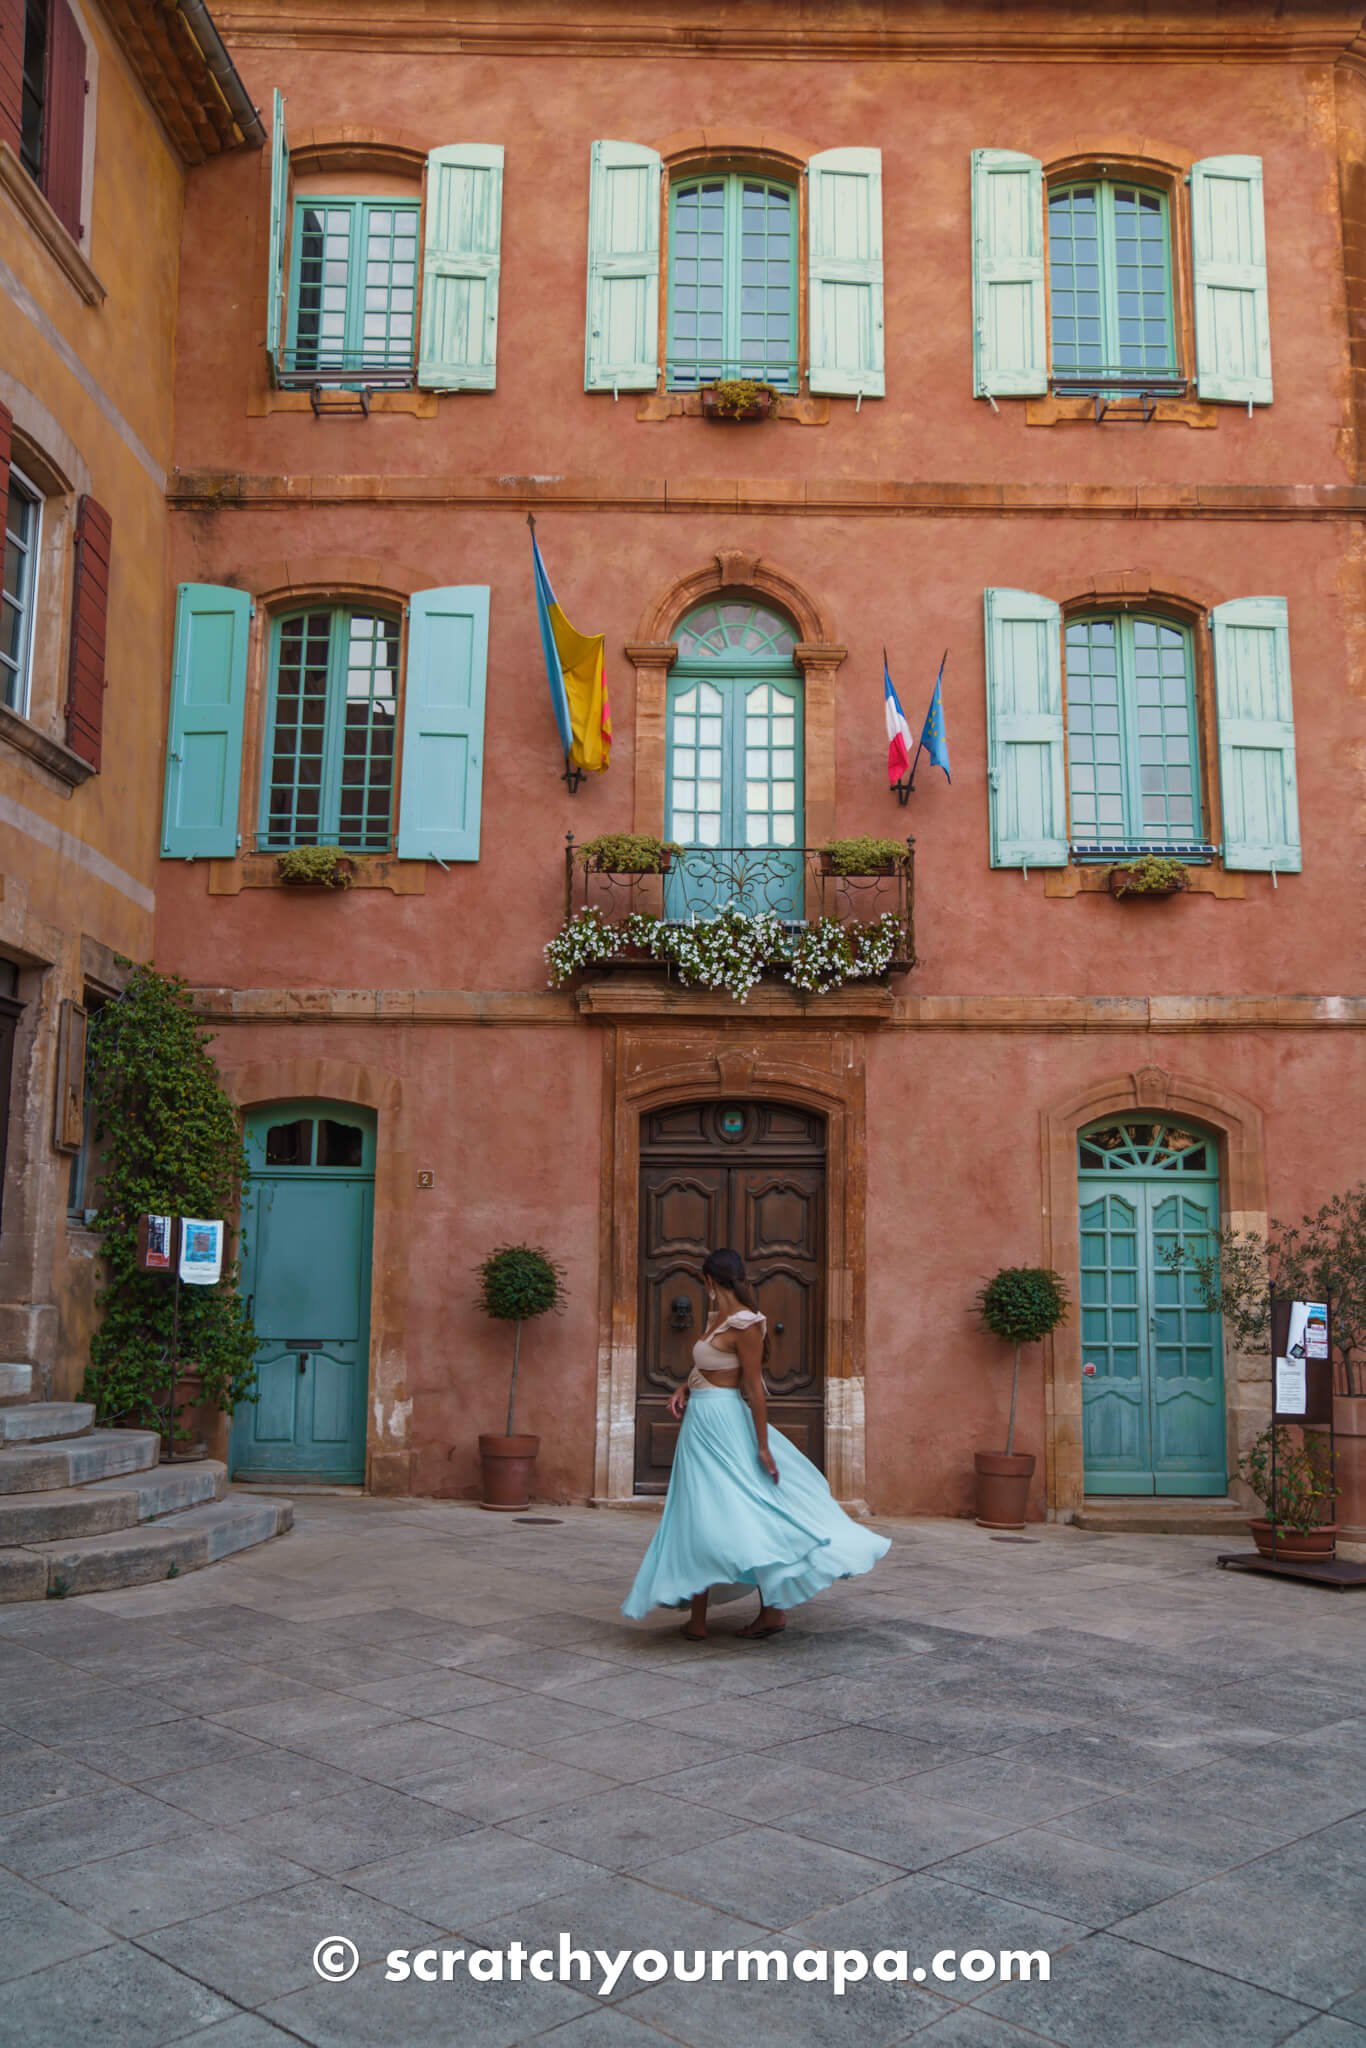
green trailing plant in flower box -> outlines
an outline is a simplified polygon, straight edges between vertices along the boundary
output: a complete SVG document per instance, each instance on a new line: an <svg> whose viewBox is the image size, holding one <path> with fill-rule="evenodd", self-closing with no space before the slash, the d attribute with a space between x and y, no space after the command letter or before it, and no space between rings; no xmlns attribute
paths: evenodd
<svg viewBox="0 0 1366 2048"><path fill-rule="evenodd" d="M847 876L863 876L895 871L909 863L909 852L906 843L891 839L865 835L832 840L821 848L832 873Z"/></svg>
<svg viewBox="0 0 1366 2048"><path fill-rule="evenodd" d="M1131 861L1117 865L1109 870L1110 889L1116 897L1145 895L1164 896L1185 891L1189 885L1189 872L1184 862L1174 858L1155 855L1146 855Z"/></svg>
<svg viewBox="0 0 1366 2048"><path fill-rule="evenodd" d="M709 412L715 417L727 419L744 419L757 417L771 410L776 398L774 387L764 381L747 378L720 379L703 387L704 401Z"/></svg>
<svg viewBox="0 0 1366 2048"><path fill-rule="evenodd" d="M618 833L601 835L583 843L575 850L586 868L595 872L622 874L648 874L661 872L682 849L676 842L667 842L652 834Z"/></svg>
<svg viewBox="0 0 1366 2048"><path fill-rule="evenodd" d="M290 885L345 889L352 885L353 860L337 846L309 846L288 849L277 856L277 868L282 882Z"/></svg>

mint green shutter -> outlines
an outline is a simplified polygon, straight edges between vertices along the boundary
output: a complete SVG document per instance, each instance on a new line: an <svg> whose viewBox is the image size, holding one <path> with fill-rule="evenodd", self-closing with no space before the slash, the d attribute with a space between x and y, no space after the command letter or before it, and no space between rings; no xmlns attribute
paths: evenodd
<svg viewBox="0 0 1366 2048"><path fill-rule="evenodd" d="M185 583L178 588L174 643L171 708L166 769L162 851L164 857L231 856L237 852L244 710L247 684L249 626L253 608L249 593L233 588Z"/></svg>
<svg viewBox="0 0 1366 2048"><path fill-rule="evenodd" d="M426 172L421 336L417 380L420 388L446 390L495 388L504 149L499 145L464 144L440 147L428 155Z"/></svg>
<svg viewBox="0 0 1366 2048"><path fill-rule="evenodd" d="M809 389L814 393L877 396L885 395L881 152L874 147L827 150L812 157L808 164L809 331Z"/></svg>
<svg viewBox="0 0 1366 2048"><path fill-rule="evenodd" d="M654 390L658 381L661 157L658 152L634 143L600 140L592 144L590 181L585 389L590 390Z"/></svg>
<svg viewBox="0 0 1366 2048"><path fill-rule="evenodd" d="M1209 400L1266 404L1273 400L1261 158L1249 156L1227 156L1197 161L1191 171L1192 240L1198 395Z"/></svg>
<svg viewBox="0 0 1366 2048"><path fill-rule="evenodd" d="M1224 863L1228 869L1293 872L1301 869L1288 629L1288 605L1283 597L1260 596L1229 601L1212 610Z"/></svg>
<svg viewBox="0 0 1366 2048"><path fill-rule="evenodd" d="M399 821L398 858L451 861L476 860L479 854L484 718L490 593L488 586L457 586L416 592L410 600Z"/></svg>
<svg viewBox="0 0 1366 2048"><path fill-rule="evenodd" d="M988 766L991 866L1066 866L1068 855L1061 664L1061 610L1057 603L1036 594L1010 589L988 589L985 594Z"/></svg>
<svg viewBox="0 0 1366 2048"><path fill-rule="evenodd" d="M980 148L972 153L973 312L974 324L974 395L1011 396L1046 394L1048 379L1044 270L1044 187L1041 161L1016 152Z"/></svg>
<svg viewBox="0 0 1366 2048"><path fill-rule="evenodd" d="M273 374L278 372L282 334L286 229L289 180L289 156L284 111L284 98L278 88L273 93L269 235L268 248L268 289L266 346Z"/></svg>

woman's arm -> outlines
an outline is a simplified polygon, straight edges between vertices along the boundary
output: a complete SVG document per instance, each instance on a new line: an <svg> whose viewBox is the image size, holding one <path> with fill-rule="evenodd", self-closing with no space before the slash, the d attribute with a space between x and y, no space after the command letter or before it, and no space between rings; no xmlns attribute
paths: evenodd
<svg viewBox="0 0 1366 2048"><path fill-rule="evenodd" d="M757 1439L759 1462L776 1484L779 1477L777 1465L768 1447L766 1398L762 1369L763 1343L763 1326L757 1323L736 1331L735 1354L740 1368L742 1389L752 1412Z"/></svg>

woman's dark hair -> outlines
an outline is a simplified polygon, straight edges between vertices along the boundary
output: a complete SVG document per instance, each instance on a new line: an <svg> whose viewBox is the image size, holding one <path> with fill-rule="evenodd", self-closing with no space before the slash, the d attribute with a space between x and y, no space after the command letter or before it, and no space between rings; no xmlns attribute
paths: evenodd
<svg viewBox="0 0 1366 2048"><path fill-rule="evenodd" d="M758 1312L758 1302L755 1290L746 1277L744 1260L738 1252L729 1248L721 1248L709 1252L704 1259L702 1269L704 1275L734 1294L744 1306ZM764 1363L768 1362L770 1351L768 1331L765 1322L762 1358Z"/></svg>

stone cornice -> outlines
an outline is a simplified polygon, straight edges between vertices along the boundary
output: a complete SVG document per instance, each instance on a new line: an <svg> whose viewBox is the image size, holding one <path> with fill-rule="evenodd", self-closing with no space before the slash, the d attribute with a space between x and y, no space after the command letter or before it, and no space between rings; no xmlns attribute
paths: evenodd
<svg viewBox="0 0 1366 2048"><path fill-rule="evenodd" d="M1161 6L1139 10L1118 0L1094 0L1087 6L1003 4L1003 0L951 0L935 6L898 0L857 8L857 20L840 22L836 6L795 27L789 10L751 0L730 8L684 0L667 10L579 0L572 16L565 6L541 7L528 0L511 19L497 3L453 8L446 16L416 0L338 10L332 0L295 0L295 4L267 9L249 4L216 10L220 30L233 49L297 49L497 57L820 62L831 63L1056 61L1071 64L1158 64L1332 62L1351 49L1362 30L1361 11L1311 3L1279 8L1253 1L1238 8Z"/></svg>
<svg viewBox="0 0 1366 2048"><path fill-rule="evenodd" d="M708 512L857 517L1031 516L1095 519L1203 519L1223 521L1313 521L1366 519L1366 485L1293 483L1116 485L848 479L574 477L324 474L270 475L218 470L177 471L167 487L173 509L306 507L327 505L570 509L668 513Z"/></svg>
<svg viewBox="0 0 1366 2048"><path fill-rule="evenodd" d="M1096 1034L1366 1030L1366 995L1289 994L1123 996L907 995L867 986L804 1000L785 988L760 986L742 1007L721 994L683 990L657 976L611 976L571 992L367 989L197 988L192 991L196 1012L213 1027L244 1023L563 1026L581 1021L581 1014L667 1023L722 1018L739 1026L860 1022L891 1029L1009 1034Z"/></svg>

